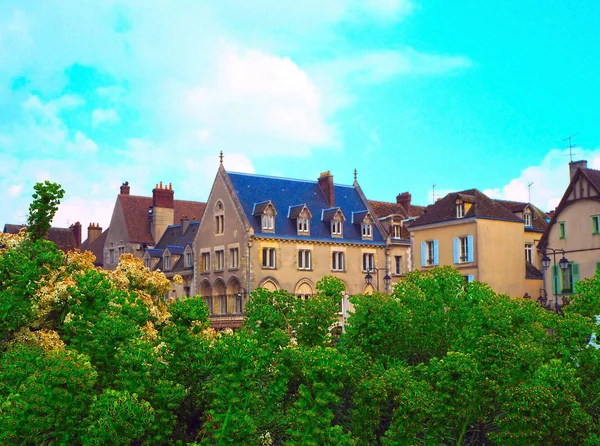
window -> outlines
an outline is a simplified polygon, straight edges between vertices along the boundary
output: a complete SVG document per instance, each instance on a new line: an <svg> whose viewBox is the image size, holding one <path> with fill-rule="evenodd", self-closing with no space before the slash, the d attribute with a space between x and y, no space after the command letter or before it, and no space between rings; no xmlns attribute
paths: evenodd
<svg viewBox="0 0 600 446"><path fill-rule="evenodd" d="M566 222L562 221L564 222L559 222L559 238L562 239L566 239Z"/></svg>
<svg viewBox="0 0 600 446"><path fill-rule="evenodd" d="M309 231L309 219L307 218L299 218L298 217L297 222L298 233L302 233L307 234Z"/></svg>
<svg viewBox="0 0 600 446"><path fill-rule="evenodd" d="M230 247L229 252L230 266L229 264L230 269L235 269L239 267L239 249L237 248L231 248Z"/></svg>
<svg viewBox="0 0 600 446"><path fill-rule="evenodd" d="M394 224L392 227L392 237L396 239L398 239L402 238L401 231L401 225L397 224Z"/></svg>
<svg viewBox="0 0 600 446"><path fill-rule="evenodd" d="M530 212L525 212L524 215L524 220L525 226L532 226L532 216Z"/></svg>
<svg viewBox="0 0 600 446"><path fill-rule="evenodd" d="M241 314L242 312L242 297L243 297L241 292L239 292L235 295L234 308L234 313L237 314Z"/></svg>
<svg viewBox="0 0 600 446"><path fill-rule="evenodd" d="M201 272L206 272L210 271L210 263L211 259L210 252L203 252L201 258Z"/></svg>
<svg viewBox="0 0 600 446"><path fill-rule="evenodd" d="M185 286L184 289L184 294L186 297L190 297L190 288L189 286Z"/></svg>
<svg viewBox="0 0 600 446"><path fill-rule="evenodd" d="M454 263L456 264L469 262L473 262L473 236L466 236L462 237L458 237L454 239ZM436 256L434 251L434 258Z"/></svg>
<svg viewBox="0 0 600 446"><path fill-rule="evenodd" d="M276 253L275 248L263 248L262 251L262 266L263 268L274 269L276 266Z"/></svg>
<svg viewBox="0 0 600 446"><path fill-rule="evenodd" d="M298 269L303 270L311 270L312 265L311 264L311 251L309 250L299 250L298 253Z"/></svg>
<svg viewBox="0 0 600 446"><path fill-rule="evenodd" d="M227 295L222 295L218 298L220 298L220 314L223 315L227 314Z"/></svg>
<svg viewBox="0 0 600 446"><path fill-rule="evenodd" d="M438 240L422 241L421 244L421 267L431 266L435 266L439 264L438 249ZM455 263L458 263L459 249L459 239L455 237L454 242L454 249Z"/></svg>
<svg viewBox="0 0 600 446"><path fill-rule="evenodd" d="M372 237L372 225L369 223L363 223L362 226L362 234L363 238L368 237Z"/></svg>
<svg viewBox="0 0 600 446"><path fill-rule="evenodd" d="M534 264L533 263L533 245L531 244L525 244L525 258L526 262Z"/></svg>
<svg viewBox="0 0 600 446"><path fill-rule="evenodd" d="M593 234L595 235L600 234L600 215L595 215L591 217L592 233Z"/></svg>
<svg viewBox="0 0 600 446"><path fill-rule="evenodd" d="M215 234L219 235L224 233L224 215L219 215L215 216Z"/></svg>
<svg viewBox="0 0 600 446"><path fill-rule="evenodd" d="M165 271L169 271L171 268L171 256L167 254L164 257L164 267Z"/></svg>
<svg viewBox="0 0 600 446"><path fill-rule="evenodd" d="M332 270L335 271L344 271L345 269L345 253L340 251L340 252L335 251L333 252L332 253Z"/></svg>
<svg viewBox="0 0 600 446"><path fill-rule="evenodd" d="M340 220L332 220L331 223L331 234L334 235L342 235L342 221Z"/></svg>
<svg viewBox="0 0 600 446"><path fill-rule="evenodd" d="M116 263L115 260L115 251L114 249L110 249L109 251L109 255L110 263L112 264Z"/></svg>
<svg viewBox="0 0 600 446"><path fill-rule="evenodd" d="M222 250L217 250L219 251L215 251L215 271L222 271L224 268L224 251Z"/></svg>
<svg viewBox="0 0 600 446"><path fill-rule="evenodd" d="M274 216L269 214L263 214L262 217L262 229L265 230L274 230Z"/></svg>
<svg viewBox="0 0 600 446"><path fill-rule="evenodd" d="M189 268L190 267L192 267L192 263L193 259L192 258L192 254L191 252L187 252L185 255L185 266Z"/></svg>
<svg viewBox="0 0 600 446"><path fill-rule="evenodd" d="M402 256L394 256L394 267L393 274L396 275L401 275L402 271L402 267L401 269L402 263Z"/></svg>
<svg viewBox="0 0 600 446"><path fill-rule="evenodd" d="M465 206L463 202L456 204L456 218L463 218L464 216L465 210Z"/></svg>
<svg viewBox="0 0 600 446"><path fill-rule="evenodd" d="M119 247L118 250L119 257L123 254L125 253L125 247Z"/></svg>
<svg viewBox="0 0 600 446"><path fill-rule="evenodd" d="M372 253L363 253L363 271L365 272L374 270L374 254Z"/></svg>
<svg viewBox="0 0 600 446"><path fill-rule="evenodd" d="M151 267L151 260L150 258L146 258L144 262L146 268L150 269Z"/></svg>
<svg viewBox="0 0 600 446"><path fill-rule="evenodd" d="M563 271L558 265L552 266L553 286L553 294L572 294L575 290L575 285L579 280L580 276L579 269L579 264L570 262L566 270Z"/></svg>

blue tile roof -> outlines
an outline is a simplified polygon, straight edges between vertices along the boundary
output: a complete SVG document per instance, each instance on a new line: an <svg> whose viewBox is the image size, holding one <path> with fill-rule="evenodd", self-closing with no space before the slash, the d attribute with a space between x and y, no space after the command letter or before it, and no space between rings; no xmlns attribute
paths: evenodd
<svg viewBox="0 0 600 446"><path fill-rule="evenodd" d="M343 239L331 237L330 223L321 220L322 210L331 208L316 181L290 179L230 172L228 175L248 220L252 226L256 235L262 235L269 238L278 237L288 239L330 241L336 243L351 242L365 244L386 244L376 225L373 228L373 241L363 241L360 225L355 225L347 218L343 225ZM334 185L335 201L335 206L340 208L344 215L348 217L354 212L364 211L367 206L362 200L355 186ZM275 234L263 233L259 216L254 216L254 204L272 201L277 213L275 220ZM310 237L297 235L296 220L287 218L290 206L294 207L301 203L306 205L313 216L310 220Z"/></svg>

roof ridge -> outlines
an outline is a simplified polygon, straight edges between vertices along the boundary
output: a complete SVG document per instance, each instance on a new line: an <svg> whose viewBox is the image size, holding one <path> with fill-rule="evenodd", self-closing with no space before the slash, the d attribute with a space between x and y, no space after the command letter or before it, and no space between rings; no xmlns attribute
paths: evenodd
<svg viewBox="0 0 600 446"><path fill-rule="evenodd" d="M228 174L240 175L247 176L255 177L272 179L279 180L294 181L307 183L312 184L318 184L318 180L310 180L294 178L267 175L259 174L255 174L239 172L228 172ZM334 183L334 186L343 187L353 188L356 186L352 185Z"/></svg>

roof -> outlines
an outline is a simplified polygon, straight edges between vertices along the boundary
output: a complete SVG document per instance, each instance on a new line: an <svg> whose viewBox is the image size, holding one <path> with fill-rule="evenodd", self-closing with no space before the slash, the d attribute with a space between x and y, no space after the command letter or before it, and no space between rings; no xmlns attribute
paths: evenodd
<svg viewBox="0 0 600 446"><path fill-rule="evenodd" d="M565 191L558 206L553 214L547 227L538 244L539 247L543 249L547 246L549 234L552 226L554 225L563 209L573 202L579 199L571 200L568 199L574 186L580 177L580 176L584 176L600 195L600 170L591 169L586 167L579 167L571 179L569 185Z"/></svg>
<svg viewBox="0 0 600 446"><path fill-rule="evenodd" d="M291 206L289 207L288 218L294 219L299 217L303 210L306 206L305 204L301 204L299 205Z"/></svg>
<svg viewBox="0 0 600 446"><path fill-rule="evenodd" d="M153 244L154 242L151 232L150 225L148 218L148 211L153 202L151 197L147 197L119 194L118 197L123 213L125 224L130 242ZM180 221L182 218L187 217L192 220L200 221L205 211L206 203L202 202L179 200L174 200L174 221Z"/></svg>
<svg viewBox="0 0 600 446"><path fill-rule="evenodd" d="M50 227L45 239L54 242L59 249L66 253L76 248L76 243L72 228L66 228ZM22 228L26 228L26 225L9 224L5 224L3 233L18 234Z"/></svg>
<svg viewBox="0 0 600 446"><path fill-rule="evenodd" d="M361 229L359 225L354 225L347 218L343 223L343 238L336 238L332 237L329 223L321 221L323 210L332 208L320 188L317 181L302 180L272 177L241 173L227 173L244 212L256 235L263 235L269 237L308 240L325 240L336 243L353 242L368 243L362 240ZM344 215L349 216L354 212L364 211L369 204L361 198L357 187L334 184L335 207L339 207ZM274 207L280 211L275 218L275 234L267 234L262 232L262 226L259 218L253 215L253 204L271 200ZM298 236L296 222L288 216L284 210L297 205L304 202L313 215L310 221L310 236ZM373 241L369 244L385 244L384 238L376 226L373 232Z"/></svg>
<svg viewBox="0 0 600 446"><path fill-rule="evenodd" d="M513 212L513 213L522 212L528 207L532 210L532 223L531 227L524 227L526 231L531 228L535 231L544 231L548 226L549 216L531 203L497 199L495 201L502 205Z"/></svg>
<svg viewBox="0 0 600 446"><path fill-rule="evenodd" d="M155 265L155 269L159 269L163 270L162 256L165 249L168 249L171 254L180 256L176 263L171 265L169 272L176 271L190 270L192 267L185 267L183 254L186 247L192 244L198 232L199 226L199 221L190 221L186 231L182 233L180 224L168 226L165 232L154 249L151 248L147 250L151 257L160 257L159 262Z"/></svg>
<svg viewBox="0 0 600 446"><path fill-rule="evenodd" d="M399 215L402 219L406 219L410 217L417 217L423 214L425 206L410 205L410 212L407 211L402 204L391 202L369 200L372 209L378 219L382 219L394 215Z"/></svg>
<svg viewBox="0 0 600 446"><path fill-rule="evenodd" d="M108 228L100 234L93 242L89 243L88 242L89 239L83 242L80 248L81 251L90 251L94 254L96 258L95 265L99 266L103 266L104 245L108 234L109 228Z"/></svg>
<svg viewBox="0 0 600 446"><path fill-rule="evenodd" d="M341 212L341 210L338 206L333 208L325 209L322 210L322 221L331 221L335 216L338 212Z"/></svg>
<svg viewBox="0 0 600 446"><path fill-rule="evenodd" d="M525 268L526 278L535 279L542 279L544 274L531 263L530 262L526 262Z"/></svg>
<svg viewBox="0 0 600 446"><path fill-rule="evenodd" d="M422 216L412 223L409 228L414 228L430 224L448 221L459 220L456 216L456 198L466 197L472 205L462 219L469 218L483 218L500 220L523 223L522 219L515 215L507 208L499 203L495 200L491 199L477 189L472 189L463 191L450 193L440 199L434 204L428 207Z"/></svg>

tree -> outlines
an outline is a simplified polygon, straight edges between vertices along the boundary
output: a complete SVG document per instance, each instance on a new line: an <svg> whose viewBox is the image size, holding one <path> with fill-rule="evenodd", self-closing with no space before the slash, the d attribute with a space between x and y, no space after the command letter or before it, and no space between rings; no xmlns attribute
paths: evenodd
<svg viewBox="0 0 600 446"><path fill-rule="evenodd" d="M44 238L47 234L54 216L58 210L58 206L65 193L60 185L47 180L43 183L37 183L34 187L33 201L29 208L29 213L27 222L29 235L33 241Z"/></svg>

